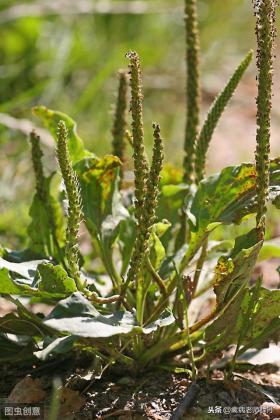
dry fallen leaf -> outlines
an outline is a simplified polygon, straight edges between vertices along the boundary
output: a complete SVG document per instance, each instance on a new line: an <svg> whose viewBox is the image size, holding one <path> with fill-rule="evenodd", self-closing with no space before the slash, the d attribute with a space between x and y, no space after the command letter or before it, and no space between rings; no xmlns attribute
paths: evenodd
<svg viewBox="0 0 280 420"><path fill-rule="evenodd" d="M42 385L39 379L34 379L30 376L26 376L26 377L16 384L9 396L6 402L13 403L23 403L30 404L39 402L43 400L46 396L46 392L42 389Z"/></svg>
<svg viewBox="0 0 280 420"><path fill-rule="evenodd" d="M86 399L80 395L78 391L75 391L68 388L62 387L60 399L60 417L58 418L62 418L65 419L65 418L73 413L78 412L85 403ZM72 417L67 417L67 419L69 418L70 419Z"/></svg>

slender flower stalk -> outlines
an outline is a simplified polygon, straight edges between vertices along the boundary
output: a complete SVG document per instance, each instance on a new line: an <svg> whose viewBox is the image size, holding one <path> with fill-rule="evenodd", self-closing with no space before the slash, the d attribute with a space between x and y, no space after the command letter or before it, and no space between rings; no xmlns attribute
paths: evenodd
<svg viewBox="0 0 280 420"><path fill-rule="evenodd" d="M48 190L47 183L47 179L45 176L42 161L43 153L40 146L40 138L34 129L30 134L31 152L32 161L36 182L36 195L46 210L46 216L48 220L48 226L41 227L46 234L48 228L49 231L49 236L39 235L41 239L41 245L47 248L43 251L47 255L56 258L64 265L64 258L57 237L57 233L58 227L53 203ZM34 229L32 223L28 229L31 236L33 235L32 230ZM46 245L43 245L44 241Z"/></svg>
<svg viewBox="0 0 280 420"><path fill-rule="evenodd" d="M207 153L212 136L221 116L234 93L244 73L252 60L253 54L252 49L241 62L226 85L225 87L215 100L208 113L205 121L198 137L196 149L195 162L195 169L196 183L199 183L203 178L205 174L205 166Z"/></svg>
<svg viewBox="0 0 280 420"><path fill-rule="evenodd" d="M256 222L259 239L263 240L265 233L266 204L269 186L269 167L270 135L271 108L273 77L273 55L275 32L275 16L276 0L254 0L255 13L257 18L256 27L256 32L258 48L257 53L258 83L258 93L256 101L257 105L257 127L256 140L257 144L255 153L257 177L257 209Z"/></svg>
<svg viewBox="0 0 280 420"><path fill-rule="evenodd" d="M145 213L144 204L147 191L148 171L148 163L146 157L144 142L143 115L143 107L142 102L143 100L140 62L138 54L132 50L126 55L130 62L130 75L131 97L130 109L132 116L132 139L135 185L135 215L137 222L137 231L135 244L130 263L130 266L125 284L125 290L129 283L136 280L143 258L143 253L146 246L146 227L144 221Z"/></svg>
<svg viewBox="0 0 280 420"><path fill-rule="evenodd" d="M78 180L75 172L73 169L67 144L68 138L68 131L63 120L58 123L57 138L58 138L57 147L57 157L63 179L68 200L68 213L66 235L66 241L65 252L68 264L69 273L74 279L79 290L83 290L82 282L80 278L79 261L79 250L78 243L79 227L82 220L82 215L80 194Z"/></svg>
<svg viewBox="0 0 280 420"><path fill-rule="evenodd" d="M151 229L155 221L156 215L155 213L158 201L160 177L160 173L163 165L163 144L160 132L160 128L158 124L153 124L154 132L154 143L152 163L148 179L146 183L146 193L144 199L141 218L137 219L137 223L136 238L131 258L126 280L121 290L119 303L123 302L128 285L133 282L137 284L137 278L145 259L147 262L147 254ZM157 281L160 281L159 277L157 277Z"/></svg>
<svg viewBox="0 0 280 420"><path fill-rule="evenodd" d="M45 201L46 199L46 195L45 182L46 182L43 168L42 159L43 153L40 146L40 138L37 134L35 130L33 130L30 134L31 152L32 162L35 175L36 183L36 192L40 200Z"/></svg>
<svg viewBox="0 0 280 420"><path fill-rule="evenodd" d="M186 39L186 52L187 74L187 114L184 149L185 150L184 165L184 181L188 183L191 182L193 171L193 162L195 149L195 145L199 129L200 107L201 98L200 87L200 44L197 17L197 0L185 0L185 17Z"/></svg>
<svg viewBox="0 0 280 420"><path fill-rule="evenodd" d="M147 254L151 229L156 219L156 210L158 201L160 177L160 172L162 168L163 160L163 143L160 134L160 128L158 124L153 124L154 132L154 142L152 163L147 183L147 189L144 201L142 218L141 219L137 226L137 234L134 249L132 255L127 278L128 283L137 280L137 275Z"/></svg>
<svg viewBox="0 0 280 420"><path fill-rule="evenodd" d="M147 183L147 191L144 204L145 214L144 219L148 224L148 229L154 224L156 217L156 209L158 204L158 200L160 179L160 173L162 169L163 163L163 141L161 137L160 128L159 124L154 123L153 125L154 133L153 131L154 143L152 161L151 168L149 173L149 177Z"/></svg>
<svg viewBox="0 0 280 420"><path fill-rule="evenodd" d="M127 72L120 70L119 73L119 83L116 106L112 131L113 138L112 145L112 154L118 157L123 163L125 159L125 149L126 141L125 141L127 122L127 112L128 106L127 99L128 85L128 81ZM123 176L123 171L121 168L121 179Z"/></svg>
<svg viewBox="0 0 280 420"><path fill-rule="evenodd" d="M142 87L141 72L139 56L136 52L132 51L126 54L130 61L130 75L131 97L130 109L132 116L132 131L133 151L135 186L135 215L139 225L143 215L143 209L146 191L148 174L148 164L145 151L144 142L143 115L143 108L142 101L143 103Z"/></svg>

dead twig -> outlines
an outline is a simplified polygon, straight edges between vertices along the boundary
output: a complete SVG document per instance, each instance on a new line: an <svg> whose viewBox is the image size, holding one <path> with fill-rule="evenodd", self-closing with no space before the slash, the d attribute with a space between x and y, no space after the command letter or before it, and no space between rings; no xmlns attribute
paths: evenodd
<svg viewBox="0 0 280 420"><path fill-rule="evenodd" d="M133 414L136 411L134 410L124 409L120 409L113 412L100 416L97 417L97 420L104 420L109 418L118 416L123 415Z"/></svg>
<svg viewBox="0 0 280 420"><path fill-rule="evenodd" d="M189 389L186 394L183 400L176 409L172 415L170 419L171 420L178 420L182 418L188 408L190 408L193 403L195 400L199 392L200 388L198 384L194 382Z"/></svg>

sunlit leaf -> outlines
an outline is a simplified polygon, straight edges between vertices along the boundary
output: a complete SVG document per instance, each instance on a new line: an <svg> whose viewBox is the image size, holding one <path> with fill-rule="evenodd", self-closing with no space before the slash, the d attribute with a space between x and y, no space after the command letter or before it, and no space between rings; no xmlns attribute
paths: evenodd
<svg viewBox="0 0 280 420"><path fill-rule="evenodd" d="M254 164L243 164L225 168L220 173L211 176L201 181L196 192L186 208L186 212L189 220L190 232L190 240L186 258L184 258L188 261L193 258L199 248L210 232L218 226L222 224L240 223L244 217L256 212L256 170ZM280 194L280 159L273 159L270 165L270 181L269 196L272 201Z"/></svg>
<svg viewBox="0 0 280 420"><path fill-rule="evenodd" d="M25 296L32 295L35 291L27 284L19 284L14 280L10 277L9 270L5 268L1 268L3 269L0 269L0 294L11 294Z"/></svg>
<svg viewBox="0 0 280 420"><path fill-rule="evenodd" d="M59 265L55 266L50 263L43 263L38 266L38 271L41 278L38 285L38 290L40 291L47 292L53 295L54 297L58 295L63 297L71 294L76 291L76 285L74 280L68 276L65 270Z"/></svg>
<svg viewBox="0 0 280 420"><path fill-rule="evenodd" d="M7 294L23 296L33 296L54 299L63 298L76 291L76 286L74 280L70 278L61 266L54 266L50 263L41 260L37 261L32 261L20 263L14 263L6 261L0 258L0 294Z"/></svg>
<svg viewBox="0 0 280 420"><path fill-rule="evenodd" d="M118 168L121 163L117 157L111 156L106 156L102 159L94 158L86 158L79 162L75 167L81 188L82 203L86 224L91 232L100 232L102 223L108 215L112 215L113 211L112 206L114 202L115 182L118 175Z"/></svg>
<svg viewBox="0 0 280 420"><path fill-rule="evenodd" d="M11 272L15 273L18 277L22 277L27 279L34 278L37 268L40 263L44 262L44 260L27 261L25 262L20 263L16 263L4 260L3 258L0 258L0 268L5 268Z"/></svg>
<svg viewBox="0 0 280 420"><path fill-rule="evenodd" d="M256 211L256 172L254 164L243 164L225 168L219 174L213 175L200 182L198 189L195 195L188 213L190 216L190 223L192 231L196 232L210 230L212 224L221 223L225 224L234 223L239 223L243 217ZM280 159L273 159L270 165L270 199L274 199L280 192Z"/></svg>
<svg viewBox="0 0 280 420"><path fill-rule="evenodd" d="M93 154L86 150L82 140L77 133L77 125L75 121L70 117L64 113L46 108L45 106L37 106L33 108L33 113L37 116L41 118L44 124L49 130L56 141L57 135L57 127L60 120L64 121L68 130L69 136L68 147L72 162L75 163L87 156L93 156Z"/></svg>
<svg viewBox="0 0 280 420"><path fill-rule="evenodd" d="M156 271L160 268L162 262L165 257L165 249L162 243L158 237L154 232L151 233L150 244L150 259L152 264Z"/></svg>

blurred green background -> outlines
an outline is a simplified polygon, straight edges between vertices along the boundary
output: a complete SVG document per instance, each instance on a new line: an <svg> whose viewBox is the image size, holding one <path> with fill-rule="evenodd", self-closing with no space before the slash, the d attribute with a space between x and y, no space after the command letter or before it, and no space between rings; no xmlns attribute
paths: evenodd
<svg viewBox="0 0 280 420"><path fill-rule="evenodd" d="M33 182L26 133L30 127L30 120L38 124L31 112L32 105L42 104L69 114L78 122L79 132L89 149L100 155L110 152L112 113L117 83L116 77L117 69L127 67L125 53L131 49L138 51L142 59L144 92L144 115L148 152L151 146L151 123L157 120L161 125L165 143L166 160L181 166L185 119L185 57L183 7L183 0L143 0L139 1L79 0L37 0L24 1L0 0L0 168L1 172L0 185L0 237L7 244L15 247L21 244L28 219L28 206L30 202ZM204 112L249 48L255 48L253 11L250 0L199 0L199 19L201 32L203 100ZM255 70L253 64L245 77L215 136L210 152L208 166L211 171L237 161L253 159L255 102ZM50 168L53 161L53 148L46 146L46 161ZM277 152L278 141L272 149Z"/></svg>

